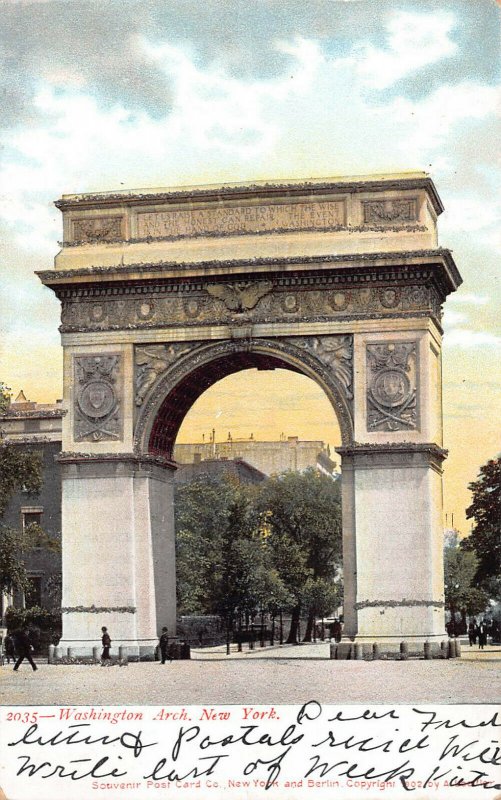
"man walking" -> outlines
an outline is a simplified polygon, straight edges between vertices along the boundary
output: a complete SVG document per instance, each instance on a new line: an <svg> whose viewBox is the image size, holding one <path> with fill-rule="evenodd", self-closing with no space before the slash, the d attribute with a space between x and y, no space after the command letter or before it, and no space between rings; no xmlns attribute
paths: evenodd
<svg viewBox="0 0 501 800"><path fill-rule="evenodd" d="M168 654L168 629L165 625L162 629L161 635L159 639L159 644L161 656L161 663L165 665Z"/></svg>
<svg viewBox="0 0 501 800"><path fill-rule="evenodd" d="M103 649L101 659L102 665L111 659L110 653L111 643L111 639L108 632L107 633L107 628L103 626L101 630L102 630L102 643Z"/></svg>
<svg viewBox="0 0 501 800"><path fill-rule="evenodd" d="M13 636L15 645L15 649L18 657L13 669L17 671L20 665L26 657L32 667L33 671L37 671L37 667L33 660L31 653L32 648L29 636L29 631L27 628L15 632Z"/></svg>

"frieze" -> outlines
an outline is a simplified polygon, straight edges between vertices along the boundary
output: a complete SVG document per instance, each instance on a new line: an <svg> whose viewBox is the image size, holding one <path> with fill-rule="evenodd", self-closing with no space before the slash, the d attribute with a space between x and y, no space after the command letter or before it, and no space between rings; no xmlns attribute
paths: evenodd
<svg viewBox="0 0 501 800"><path fill-rule="evenodd" d="M119 239L123 236L122 217L90 217L86 218L73 220L73 241L80 243L88 243L107 242Z"/></svg>
<svg viewBox="0 0 501 800"><path fill-rule="evenodd" d="M305 319L323 321L357 318L381 318L385 316L433 315L439 320L440 304L436 290L432 287L418 284L379 287L366 285L343 287L323 276L308 279L294 278L263 281L208 284L204 289L202 284L184 284L180 287L158 286L148 292L106 295L62 300L61 332L112 330L222 324L251 323Z"/></svg>
<svg viewBox="0 0 501 800"><path fill-rule="evenodd" d="M88 441L121 440L123 424L121 404L121 356L117 354L74 356L75 386L74 419L74 441Z"/></svg>
<svg viewBox="0 0 501 800"><path fill-rule="evenodd" d="M417 366L417 342L397 342L367 344L367 431L387 431L416 430L418 425Z"/></svg>
<svg viewBox="0 0 501 800"><path fill-rule="evenodd" d="M377 200L363 201L364 223L394 223L396 222L407 223L417 220L417 198L405 198L403 199Z"/></svg>

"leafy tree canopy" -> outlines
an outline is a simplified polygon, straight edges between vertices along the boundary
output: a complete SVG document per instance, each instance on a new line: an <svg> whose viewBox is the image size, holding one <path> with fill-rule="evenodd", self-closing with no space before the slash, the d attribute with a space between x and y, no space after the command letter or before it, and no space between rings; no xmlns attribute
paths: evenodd
<svg viewBox="0 0 501 800"><path fill-rule="evenodd" d="M474 552L478 559L476 577L479 582L483 583L490 578L498 578L501 573L501 457L490 461L482 466L477 480L468 485L473 494L473 501L466 511L467 518L474 519L476 523L470 536L463 540L461 545L464 550Z"/></svg>

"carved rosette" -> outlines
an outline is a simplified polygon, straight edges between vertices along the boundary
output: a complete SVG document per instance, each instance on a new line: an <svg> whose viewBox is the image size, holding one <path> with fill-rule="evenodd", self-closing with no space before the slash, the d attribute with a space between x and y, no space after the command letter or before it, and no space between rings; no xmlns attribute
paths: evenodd
<svg viewBox="0 0 501 800"><path fill-rule="evenodd" d="M367 344L367 431L389 431L416 430L418 426L418 397L417 342L387 342L379 344Z"/></svg>
<svg viewBox="0 0 501 800"><path fill-rule="evenodd" d="M121 356L117 354L104 354L100 355L74 356L75 385L74 422L74 441L91 441L120 440L123 435L123 419L121 405L121 383L122 379Z"/></svg>

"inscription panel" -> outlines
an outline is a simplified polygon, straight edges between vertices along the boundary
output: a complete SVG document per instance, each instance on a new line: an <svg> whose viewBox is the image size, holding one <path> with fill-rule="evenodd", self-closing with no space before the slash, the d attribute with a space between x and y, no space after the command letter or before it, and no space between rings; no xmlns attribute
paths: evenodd
<svg viewBox="0 0 501 800"><path fill-rule="evenodd" d="M218 208L140 212L137 217L138 233L139 238L181 236L186 237L220 233L224 234L262 232L276 230L322 230L346 224L345 205L343 200L334 201L301 203L288 203L272 205L255 205Z"/></svg>

